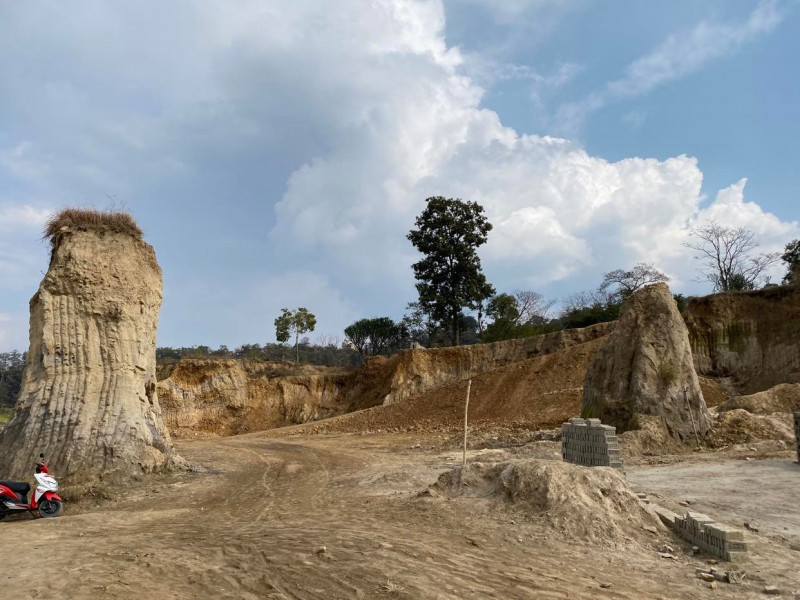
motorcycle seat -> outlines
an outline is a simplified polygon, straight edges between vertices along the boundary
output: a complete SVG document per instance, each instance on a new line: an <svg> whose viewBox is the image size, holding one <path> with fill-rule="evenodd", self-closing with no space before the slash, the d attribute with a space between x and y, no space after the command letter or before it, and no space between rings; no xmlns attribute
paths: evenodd
<svg viewBox="0 0 800 600"><path fill-rule="evenodd" d="M30 490L30 484L26 482L13 481L5 480L0 480L0 485L7 487L16 493L25 497L26 497Z"/></svg>

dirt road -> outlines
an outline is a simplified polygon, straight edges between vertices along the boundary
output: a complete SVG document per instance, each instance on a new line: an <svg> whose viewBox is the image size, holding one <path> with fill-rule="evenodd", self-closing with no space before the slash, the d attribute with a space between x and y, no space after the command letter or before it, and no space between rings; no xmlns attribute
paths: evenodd
<svg viewBox="0 0 800 600"><path fill-rule="evenodd" d="M180 454L211 472L179 475L139 485L121 500L82 512L79 506L68 506L63 516L54 520L9 519L0 524L5 543L0 578L5 598L272 598L276 599L395 598L724 598L759 597L765 581L783 587L787 597L800 588L800 580L785 567L794 557L790 551L770 548L768 564L758 563L760 578L747 580L744 586L721 585L714 591L695 577L694 569L708 561L690 555L681 544L663 532L647 533L618 545L590 546L544 532L533 516L489 504L416 496L456 461L454 455L425 449L425 440L408 436L284 436L273 433L180 443ZM675 547L676 560L660 558L657 550L666 541ZM557 446L542 445L541 453L552 456Z"/></svg>

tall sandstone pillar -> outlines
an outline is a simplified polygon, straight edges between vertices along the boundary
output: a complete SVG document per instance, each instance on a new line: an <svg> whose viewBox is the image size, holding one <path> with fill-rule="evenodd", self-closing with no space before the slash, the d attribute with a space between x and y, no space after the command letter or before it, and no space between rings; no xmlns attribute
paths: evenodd
<svg viewBox="0 0 800 600"><path fill-rule="evenodd" d="M598 350L585 375L583 412L584 416L600 418L603 422L614 426L621 432L636 428L636 415L643 414L659 417L673 438L686 441L704 437L710 432L711 422L694 366L687 328L667 285L660 283L643 288L625 300L616 326Z"/></svg>
<svg viewBox="0 0 800 600"><path fill-rule="evenodd" d="M13 417L0 432L0 477L28 478L39 453L44 453L53 474L72 483L96 480L115 473L128 475L173 467L183 462L173 450L156 395L155 356L157 326L162 296L161 270L152 247L141 239L141 231L127 214L66 210L52 219L45 234L53 242L50 266L30 304L30 343L21 389Z"/></svg>

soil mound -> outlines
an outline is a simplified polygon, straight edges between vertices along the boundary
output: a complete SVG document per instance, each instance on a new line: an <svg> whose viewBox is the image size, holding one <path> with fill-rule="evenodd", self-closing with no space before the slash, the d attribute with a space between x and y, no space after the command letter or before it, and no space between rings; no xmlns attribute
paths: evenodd
<svg viewBox="0 0 800 600"><path fill-rule="evenodd" d="M668 287L664 284L656 284L644 288L627 298L621 309L620 317L613 332L607 336L587 371L584 386L583 417L599 417L603 422L616 426L619 433L638 428L637 415L642 414L660 417L672 436L682 441L694 438L696 430L702 438L711 429L708 412L694 367L687 329Z"/></svg>
<svg viewBox="0 0 800 600"><path fill-rule="evenodd" d="M511 430L532 430L556 427L580 411L583 389L583 380L588 365L602 342L602 338L546 355L515 363L479 374L472 379L469 419L471 429L490 428L503 428ZM463 427L463 415L467 381L460 380L394 404L371 408L307 426L299 431L314 432L446 432L458 430Z"/></svg>
<svg viewBox="0 0 800 600"><path fill-rule="evenodd" d="M602 543L619 542L641 535L644 527L662 529L659 519L630 489L624 477L614 469L603 467L588 468L556 461L522 460L494 464L471 463L442 474L432 488L448 497L477 497L501 502L521 509L566 539L576 539Z"/></svg>
<svg viewBox="0 0 800 600"><path fill-rule="evenodd" d="M742 409L733 409L723 413L718 417L713 433L710 437L711 446L720 447L736 444L751 443L764 440L772 440L793 443L794 439L793 420L792 415L788 413L780 413L772 415L756 415Z"/></svg>
<svg viewBox="0 0 800 600"><path fill-rule="evenodd" d="M733 398L720 405L719 412L725 412L737 409L743 409L751 413L761 415L769 415L775 413L792 413L800 410L800 384L781 384L765 391L749 395Z"/></svg>

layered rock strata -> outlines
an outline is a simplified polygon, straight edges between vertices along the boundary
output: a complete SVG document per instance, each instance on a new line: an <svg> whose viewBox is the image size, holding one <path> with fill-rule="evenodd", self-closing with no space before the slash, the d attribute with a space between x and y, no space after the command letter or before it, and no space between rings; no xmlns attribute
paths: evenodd
<svg viewBox="0 0 800 600"><path fill-rule="evenodd" d="M637 428L637 414L658 416L672 436L681 440L703 438L709 431L711 426L708 412L694 367L687 329L667 286L663 284L656 284L640 290L624 302L614 331L606 338L589 367L584 382L584 416L599 418L622 432Z"/></svg>
<svg viewBox="0 0 800 600"><path fill-rule="evenodd" d="M63 225L52 238L53 246L50 266L30 304L30 343L22 385L13 417L0 432L0 472L5 477L28 477L38 455L43 452L55 476L75 482L101 478L115 472L127 474L166 468L183 462L173 450L169 434L163 422L156 392L155 365L156 332L162 296L161 272L153 248L134 231L120 230L105 222L120 216L91 214L87 226Z"/></svg>

